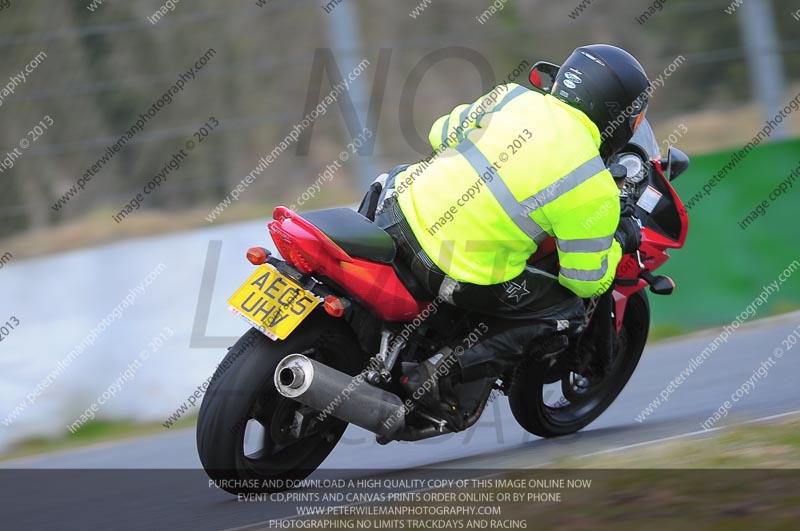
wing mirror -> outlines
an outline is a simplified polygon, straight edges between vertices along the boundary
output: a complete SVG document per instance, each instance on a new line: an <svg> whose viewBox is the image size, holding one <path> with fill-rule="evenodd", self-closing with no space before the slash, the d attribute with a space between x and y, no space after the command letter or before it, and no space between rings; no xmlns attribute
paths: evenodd
<svg viewBox="0 0 800 531"><path fill-rule="evenodd" d="M690 168L690 159L684 152L674 147L670 147L669 149L666 166L667 177L669 181L673 181L687 170Z"/></svg>
<svg viewBox="0 0 800 531"><path fill-rule="evenodd" d="M545 92L550 93L555 83L560 66L544 61L540 61L533 65L529 75L529 79L532 85Z"/></svg>

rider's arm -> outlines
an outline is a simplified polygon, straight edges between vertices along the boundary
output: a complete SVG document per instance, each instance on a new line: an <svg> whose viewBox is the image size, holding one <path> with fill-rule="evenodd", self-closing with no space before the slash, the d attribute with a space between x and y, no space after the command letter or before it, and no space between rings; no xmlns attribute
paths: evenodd
<svg viewBox="0 0 800 531"><path fill-rule="evenodd" d="M429 133L429 141L432 147L438 151L445 147L451 147L459 142L469 129L474 128L474 124L469 124L463 129L458 129L461 123L460 117L463 112L469 110L470 104L463 104L458 106L449 114L442 116L434 122Z"/></svg>
<svg viewBox="0 0 800 531"><path fill-rule="evenodd" d="M458 106L449 114L443 116L434 122L429 134L429 142L434 149L439 151L444 147L452 147L460 143L470 131L482 127L481 120L483 116L492 112L506 99L510 98L509 94L520 86L512 83L496 87L472 104L463 104Z"/></svg>
<svg viewBox="0 0 800 531"><path fill-rule="evenodd" d="M551 214L560 262L559 283L584 299L601 294L608 290L615 277L617 268L622 256L620 245L614 237L620 218L620 211L618 194L610 193L581 204L569 210Z"/></svg>

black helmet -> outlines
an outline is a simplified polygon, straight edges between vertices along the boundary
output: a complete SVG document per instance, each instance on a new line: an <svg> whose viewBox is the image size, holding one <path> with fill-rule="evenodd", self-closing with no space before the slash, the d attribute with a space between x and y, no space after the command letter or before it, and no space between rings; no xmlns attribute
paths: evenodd
<svg viewBox="0 0 800 531"><path fill-rule="evenodd" d="M602 140L600 152L605 159L617 152L627 144L647 111L650 89L650 83L641 64L629 53L615 46L599 44L577 48L559 69L551 94L585 113L597 126L600 131Z"/></svg>

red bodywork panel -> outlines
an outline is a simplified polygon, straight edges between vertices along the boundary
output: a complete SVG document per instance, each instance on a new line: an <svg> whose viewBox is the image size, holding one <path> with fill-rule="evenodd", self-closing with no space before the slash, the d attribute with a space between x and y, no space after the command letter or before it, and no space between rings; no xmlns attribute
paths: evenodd
<svg viewBox="0 0 800 531"><path fill-rule="evenodd" d="M688 235L689 221L688 214L680 198L663 172L662 161L658 159L655 163L656 171L664 182L678 210L682 228L678 240L673 240L648 228L643 229L640 251L641 258L646 270L652 272L662 266L669 258L668 249L682 248ZM621 329L626 305L629 297L648 286L647 282L639 278L641 270L635 255L624 255L617 269L617 279L622 280L637 281L636 285L616 285L614 292L614 296L616 304L616 320L617 330Z"/></svg>
<svg viewBox="0 0 800 531"><path fill-rule="evenodd" d="M277 207L274 211L274 220L268 225L272 238L284 258L304 273L316 272L329 278L344 288L357 300L382 320L392 322L402 322L414 320L428 304L414 299L397 276L392 266L351 257L319 229L296 213L285 207Z"/></svg>

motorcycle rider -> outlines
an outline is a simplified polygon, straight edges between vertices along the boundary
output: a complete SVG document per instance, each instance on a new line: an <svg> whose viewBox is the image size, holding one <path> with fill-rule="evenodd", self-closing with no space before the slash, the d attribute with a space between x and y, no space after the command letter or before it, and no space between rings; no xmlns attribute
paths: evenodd
<svg viewBox="0 0 800 531"><path fill-rule="evenodd" d="M641 243L641 229L635 219L620 215L619 189L605 165L608 158L627 144L647 112L649 82L643 67L631 54L617 47L602 44L578 47L559 69L550 94L515 84L501 85L471 105L460 105L434 123L429 137L436 154L417 164L401 166L378 178L372 191L381 189L375 221L395 238L398 260L408 266L419 289L461 308L508 318L509 326L490 332L486 338L456 357L448 348L423 363L405 365L401 385L458 429L459 419L453 416L453 383L483 382L488 388L512 364L531 351L536 339L548 335L573 333L583 325L585 307L582 299L600 295L611 286L622 254L635 252ZM526 261L550 235L556 238L559 262L558 276L527 266Z"/></svg>

